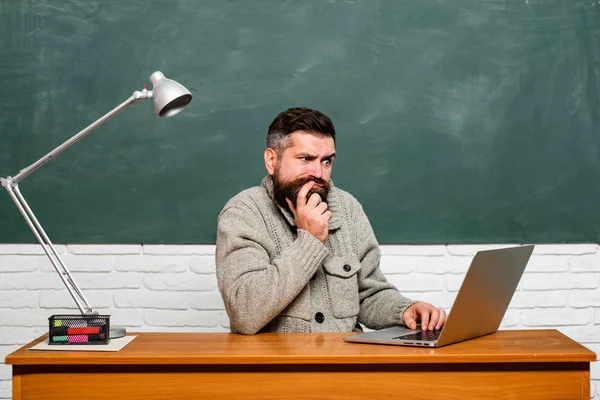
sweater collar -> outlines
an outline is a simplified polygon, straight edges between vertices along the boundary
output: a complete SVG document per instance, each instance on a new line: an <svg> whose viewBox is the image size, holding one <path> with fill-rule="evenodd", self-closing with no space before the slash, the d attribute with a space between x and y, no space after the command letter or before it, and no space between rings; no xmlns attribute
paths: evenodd
<svg viewBox="0 0 600 400"><path fill-rule="evenodd" d="M327 202L328 208L331 212L332 216L329 222L329 230L334 230L340 228L341 224L341 217L340 213L342 212L339 194L332 181L330 180L331 189L328 194L326 202ZM283 215L286 220L291 226L295 226L295 222L293 214L289 211L281 206L274 198L273 182L271 176L268 175L262 180L261 185L267 192L270 198Z"/></svg>

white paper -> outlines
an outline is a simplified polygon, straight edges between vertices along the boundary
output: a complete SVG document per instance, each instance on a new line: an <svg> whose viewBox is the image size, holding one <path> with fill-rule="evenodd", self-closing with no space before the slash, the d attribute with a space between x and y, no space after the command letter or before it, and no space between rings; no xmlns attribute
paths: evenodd
<svg viewBox="0 0 600 400"><path fill-rule="evenodd" d="M108 344L92 345L48 345L49 338L26 350L31 351L93 351L116 352L120 350L130 343L134 339L138 336L127 336L110 340Z"/></svg>

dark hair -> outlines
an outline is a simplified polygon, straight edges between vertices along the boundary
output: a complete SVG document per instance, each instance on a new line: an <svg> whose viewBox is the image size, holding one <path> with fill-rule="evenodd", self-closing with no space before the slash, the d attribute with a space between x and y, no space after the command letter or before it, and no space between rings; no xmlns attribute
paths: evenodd
<svg viewBox="0 0 600 400"><path fill-rule="evenodd" d="M335 129L331 120L328 116L316 110L302 107L291 108L277 115L270 125L267 137L267 147L274 149L279 156L289 145L288 140L289 136L294 132L299 130L321 136L331 137L335 141Z"/></svg>

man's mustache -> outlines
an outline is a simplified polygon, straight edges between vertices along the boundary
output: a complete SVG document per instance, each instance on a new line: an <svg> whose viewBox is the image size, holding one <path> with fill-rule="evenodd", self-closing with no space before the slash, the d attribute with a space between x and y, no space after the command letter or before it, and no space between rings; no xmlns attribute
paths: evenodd
<svg viewBox="0 0 600 400"><path fill-rule="evenodd" d="M313 177L306 177L308 178L304 178L304 182L302 182L300 186L312 181L313 182L322 186L324 186L328 183L326 181L321 178Z"/></svg>
<svg viewBox="0 0 600 400"><path fill-rule="evenodd" d="M330 186L328 182L321 178L313 177L307 177L297 181L293 191L293 198L290 199L295 207L298 195L302 188L305 184L312 181L316 184L320 185L320 187L312 187L309 191L306 196L306 201L311 197L313 193L317 193L321 198L322 202L326 200L326 196L330 189Z"/></svg>

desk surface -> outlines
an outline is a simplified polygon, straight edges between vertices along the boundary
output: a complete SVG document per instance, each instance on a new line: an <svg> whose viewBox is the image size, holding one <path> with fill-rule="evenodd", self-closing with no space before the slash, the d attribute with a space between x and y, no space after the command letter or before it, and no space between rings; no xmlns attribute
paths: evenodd
<svg viewBox="0 0 600 400"><path fill-rule="evenodd" d="M139 336L119 352L77 352L29 351L25 350L47 337L41 337L6 357L6 364L19 365L82 365L93 364L122 365L178 365L271 364L393 364L464 363L488 363L591 362L596 360L596 354L555 330L503 330L494 334L436 349L366 344L346 343L341 339L349 333L274 334L270 333L248 336L225 333L129 333Z"/></svg>

